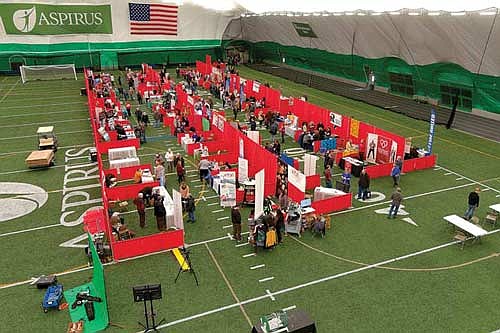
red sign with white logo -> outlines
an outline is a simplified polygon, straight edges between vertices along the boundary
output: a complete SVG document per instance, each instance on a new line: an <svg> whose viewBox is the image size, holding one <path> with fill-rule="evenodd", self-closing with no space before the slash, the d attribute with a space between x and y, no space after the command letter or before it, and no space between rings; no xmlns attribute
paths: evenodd
<svg viewBox="0 0 500 333"><path fill-rule="evenodd" d="M387 138L380 135L378 136L377 153L376 162L380 164L388 163L390 160L390 155L392 144L392 140Z"/></svg>

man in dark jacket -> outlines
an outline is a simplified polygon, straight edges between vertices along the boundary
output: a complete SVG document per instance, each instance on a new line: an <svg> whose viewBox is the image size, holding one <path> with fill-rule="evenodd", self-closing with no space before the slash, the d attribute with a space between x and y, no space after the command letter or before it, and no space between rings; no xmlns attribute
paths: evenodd
<svg viewBox="0 0 500 333"><path fill-rule="evenodd" d="M469 193L468 200L468 208L465 213L464 216L465 219L470 220L474 214L475 209L479 207L479 198L480 188L476 188L475 191Z"/></svg>
<svg viewBox="0 0 500 333"><path fill-rule="evenodd" d="M395 218L397 214L398 210L403 199L403 197L401 193L401 188L398 187L395 192L391 195L391 200L392 200L388 216L387 218Z"/></svg>
<svg viewBox="0 0 500 333"><path fill-rule="evenodd" d="M370 185L370 178L368 174L364 168L361 172L359 179L358 186L358 193L357 197L358 201L359 199L366 200L368 194L368 190Z"/></svg>
<svg viewBox="0 0 500 333"><path fill-rule="evenodd" d="M194 197L190 194L187 199L186 202L186 210L188 214L189 219L188 222L194 223L195 221L195 214L194 216L195 208L195 201Z"/></svg>
<svg viewBox="0 0 500 333"><path fill-rule="evenodd" d="M231 216L233 227L233 238L237 240L238 242L241 241L241 214L239 208L239 206L234 206L231 210Z"/></svg>

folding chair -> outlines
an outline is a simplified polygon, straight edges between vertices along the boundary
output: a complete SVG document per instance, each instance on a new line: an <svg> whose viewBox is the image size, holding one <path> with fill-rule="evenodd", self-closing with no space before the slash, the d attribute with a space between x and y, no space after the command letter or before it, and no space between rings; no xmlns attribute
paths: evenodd
<svg viewBox="0 0 500 333"><path fill-rule="evenodd" d="M467 237L463 232L459 231L457 231L453 239L461 242L461 249L463 249L466 241ZM458 244L460 244L459 242Z"/></svg>
<svg viewBox="0 0 500 333"><path fill-rule="evenodd" d="M496 225L498 218L498 213L494 211L489 211L485 217L484 216L483 222L485 222L489 223L493 225L493 227L496 227Z"/></svg>

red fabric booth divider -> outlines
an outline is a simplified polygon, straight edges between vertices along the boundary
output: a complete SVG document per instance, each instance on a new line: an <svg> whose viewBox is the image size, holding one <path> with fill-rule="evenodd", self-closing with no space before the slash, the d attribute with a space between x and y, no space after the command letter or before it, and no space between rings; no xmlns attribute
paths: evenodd
<svg viewBox="0 0 500 333"><path fill-rule="evenodd" d="M321 186L320 175L317 174L315 175L306 176L306 190L314 189L315 188Z"/></svg>
<svg viewBox="0 0 500 333"><path fill-rule="evenodd" d="M434 167L436 164L437 159L436 155L431 155L429 156L425 156L423 157L406 160L404 160L403 164L403 168L402 172L406 173L418 170L430 168Z"/></svg>
<svg viewBox="0 0 500 333"><path fill-rule="evenodd" d="M371 179L382 177L385 176L390 176L393 167L393 163L385 163L387 164L370 165L365 167L366 170Z"/></svg>
<svg viewBox="0 0 500 333"><path fill-rule="evenodd" d="M100 232L107 232L106 223L106 214L104 208L100 208L86 211L83 217L84 231L88 232L93 235Z"/></svg>
<svg viewBox="0 0 500 333"><path fill-rule="evenodd" d="M114 260L118 260L166 250L184 246L184 230L180 229L171 231L163 232L157 234L120 241L112 241L111 244Z"/></svg>
<svg viewBox="0 0 500 333"><path fill-rule="evenodd" d="M297 202L299 202L305 198L305 193L301 191L296 187L289 183L288 184L288 196L290 200Z"/></svg>
<svg viewBox="0 0 500 333"><path fill-rule="evenodd" d="M154 187L159 186L159 181L154 181L156 182L144 183L134 184L130 185L120 186L105 189L108 200L113 201L126 200L135 198L137 194L141 190L146 187Z"/></svg>
<svg viewBox="0 0 500 333"><path fill-rule="evenodd" d="M133 179L135 172L139 169L148 169L152 171L152 167L151 164L142 164L140 165L132 166L128 167L120 168L118 174L118 169L105 169L103 170L105 174L105 175L112 174L120 180Z"/></svg>
<svg viewBox="0 0 500 333"><path fill-rule="evenodd" d="M352 193L346 193L345 195L332 197L327 199L321 200L313 201L311 207L315 209L317 214L323 214L332 212L346 210L352 206Z"/></svg>
<svg viewBox="0 0 500 333"><path fill-rule="evenodd" d="M135 139L120 140L105 142L97 142L97 149L100 154L107 154L107 153L109 149L120 148L128 147L133 146L137 149L141 148L140 147L140 142L138 138L133 138Z"/></svg>

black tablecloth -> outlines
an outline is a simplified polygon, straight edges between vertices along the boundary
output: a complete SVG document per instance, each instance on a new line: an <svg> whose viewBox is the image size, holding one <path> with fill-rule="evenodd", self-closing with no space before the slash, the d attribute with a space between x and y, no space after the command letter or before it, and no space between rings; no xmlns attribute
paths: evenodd
<svg viewBox="0 0 500 333"><path fill-rule="evenodd" d="M357 165L351 164L351 174L356 177L359 177L363 168L363 164ZM345 161L343 157L339 162L338 165L343 171L345 168Z"/></svg>
<svg viewBox="0 0 500 333"><path fill-rule="evenodd" d="M316 333L316 327L314 322L307 313L301 310L295 310L287 311L288 319L288 332L299 333ZM252 333L263 333L260 322L255 324L252 330Z"/></svg>

